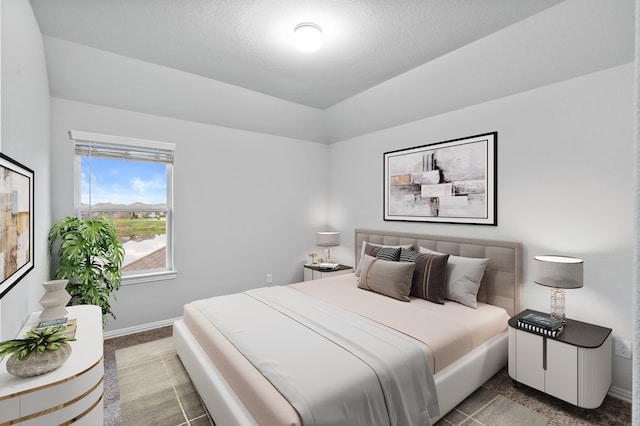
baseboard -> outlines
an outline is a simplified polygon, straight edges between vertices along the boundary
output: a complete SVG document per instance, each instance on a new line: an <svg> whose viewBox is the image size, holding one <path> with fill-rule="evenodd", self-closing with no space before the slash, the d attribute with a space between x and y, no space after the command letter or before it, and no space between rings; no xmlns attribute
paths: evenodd
<svg viewBox="0 0 640 426"><path fill-rule="evenodd" d="M609 395L615 398L623 400L631 403L632 399L632 392L625 389L620 388L618 387L612 386L609 390L608 395Z"/></svg>
<svg viewBox="0 0 640 426"><path fill-rule="evenodd" d="M182 319L182 317L177 317L179 318L168 319L142 325L115 330L109 331L104 333L104 338L107 339L111 338L124 336L136 333L152 330L159 328L168 326L172 326L175 321Z"/></svg>

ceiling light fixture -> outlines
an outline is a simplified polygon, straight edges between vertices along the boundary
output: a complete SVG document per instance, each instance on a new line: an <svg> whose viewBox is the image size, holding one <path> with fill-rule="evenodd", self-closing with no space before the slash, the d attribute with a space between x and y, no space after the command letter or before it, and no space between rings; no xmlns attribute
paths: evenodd
<svg viewBox="0 0 640 426"><path fill-rule="evenodd" d="M294 40L298 49L304 52L312 52L318 50L322 45L322 30L320 26L314 23L308 22L304 22L295 26L294 31Z"/></svg>

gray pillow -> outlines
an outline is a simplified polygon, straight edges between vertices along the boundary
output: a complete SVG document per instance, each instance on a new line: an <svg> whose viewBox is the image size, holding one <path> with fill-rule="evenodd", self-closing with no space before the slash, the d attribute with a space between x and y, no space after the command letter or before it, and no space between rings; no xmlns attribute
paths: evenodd
<svg viewBox="0 0 640 426"><path fill-rule="evenodd" d="M358 287L364 289L372 291L403 301L410 301L409 296L411 290L413 273L415 268L415 263L388 261L365 255L362 265L361 275L358 282Z"/></svg>
<svg viewBox="0 0 640 426"><path fill-rule="evenodd" d="M473 308L477 308L477 295L485 269L490 259L486 258L473 258L450 255L448 259L445 292L445 298ZM420 253L437 254L442 255L443 253L420 247Z"/></svg>

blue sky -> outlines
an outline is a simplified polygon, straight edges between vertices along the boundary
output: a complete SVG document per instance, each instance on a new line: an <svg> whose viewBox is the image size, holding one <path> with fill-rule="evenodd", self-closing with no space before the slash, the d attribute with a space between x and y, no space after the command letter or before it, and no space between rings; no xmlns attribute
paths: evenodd
<svg viewBox="0 0 640 426"><path fill-rule="evenodd" d="M151 204L166 203L166 165L162 164L97 158L92 158L90 162L91 168L91 204L109 202L119 204L130 204L136 202ZM81 202L89 204L89 158L81 157Z"/></svg>

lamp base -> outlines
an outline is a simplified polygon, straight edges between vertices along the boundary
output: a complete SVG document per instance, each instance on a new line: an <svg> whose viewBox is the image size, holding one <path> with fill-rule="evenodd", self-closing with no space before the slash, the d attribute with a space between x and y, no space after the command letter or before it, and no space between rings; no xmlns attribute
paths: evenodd
<svg viewBox="0 0 640 426"><path fill-rule="evenodd" d="M555 319L557 319L565 323L565 293L563 289L557 288L553 288L551 291L551 303L550 316Z"/></svg>
<svg viewBox="0 0 640 426"><path fill-rule="evenodd" d="M330 247L326 247L325 250L325 260L323 260L327 263L332 263L332 248Z"/></svg>

